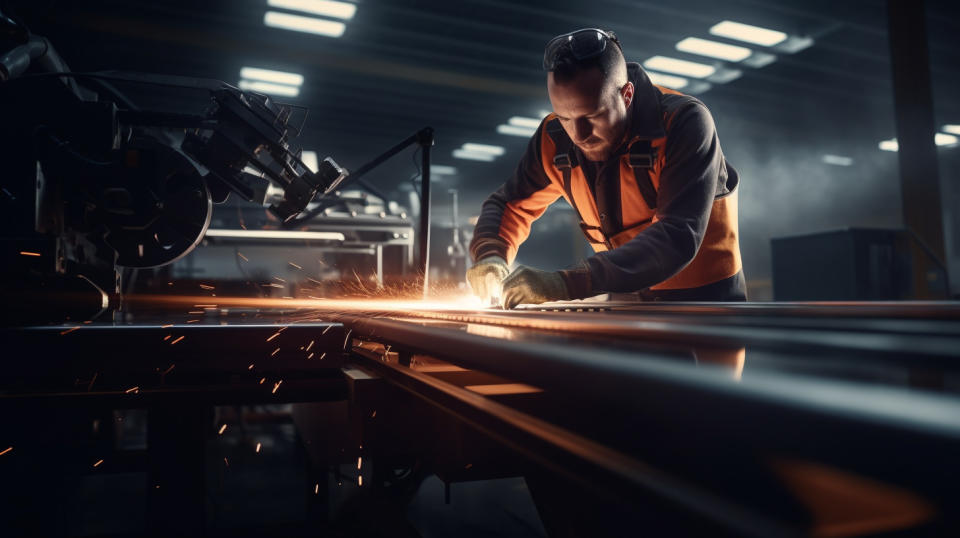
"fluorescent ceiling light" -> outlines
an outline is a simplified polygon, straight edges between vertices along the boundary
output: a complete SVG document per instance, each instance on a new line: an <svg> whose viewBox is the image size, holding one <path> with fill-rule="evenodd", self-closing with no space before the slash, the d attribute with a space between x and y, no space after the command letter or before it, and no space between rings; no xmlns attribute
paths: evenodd
<svg viewBox="0 0 960 538"><path fill-rule="evenodd" d="M296 97L299 93L299 88L295 86L291 86L261 81L240 80L238 87L242 90L248 90L261 93L280 96L291 97Z"/></svg>
<svg viewBox="0 0 960 538"><path fill-rule="evenodd" d="M846 167L850 166L854 163L853 159L849 157L829 154L824 154L821 160L826 164L837 166L842 166Z"/></svg>
<svg viewBox="0 0 960 538"><path fill-rule="evenodd" d="M262 81L288 85L299 86L303 84L304 78L301 74L250 67L243 67L240 71L241 78L245 79Z"/></svg>
<svg viewBox="0 0 960 538"><path fill-rule="evenodd" d="M437 175L454 175L458 172L455 167L446 165L431 165L430 169L432 174Z"/></svg>
<svg viewBox="0 0 960 538"><path fill-rule="evenodd" d="M688 80L682 77L648 71L647 74L653 84L663 86L674 89L680 89L685 87L689 84Z"/></svg>
<svg viewBox="0 0 960 538"><path fill-rule="evenodd" d="M452 154L454 158L479 161L490 162L494 160L494 155L487 153L482 153L472 152L462 149L455 149Z"/></svg>
<svg viewBox="0 0 960 538"><path fill-rule="evenodd" d="M300 11L323 16L348 20L354 17L356 10L356 5L351 3L329 0L268 0L267 4L272 7L281 8Z"/></svg>
<svg viewBox="0 0 960 538"><path fill-rule="evenodd" d="M958 141L958 137L951 134L941 133L936 133L935 138L935 144L938 146L944 146L956 144Z"/></svg>
<svg viewBox="0 0 960 538"><path fill-rule="evenodd" d="M508 125L514 126L530 128L534 129L538 128L542 120L540 119L515 116L508 119Z"/></svg>
<svg viewBox="0 0 960 538"><path fill-rule="evenodd" d="M786 40L789 34L778 31L731 21L725 20L711 27L709 31L710 34L764 46L774 46Z"/></svg>
<svg viewBox="0 0 960 538"><path fill-rule="evenodd" d="M749 57L753 53L749 48L733 45L693 37L689 37L682 40L676 44L676 49L680 51L719 59L734 62L739 62Z"/></svg>
<svg viewBox="0 0 960 538"><path fill-rule="evenodd" d="M943 126L941 130L944 132L953 134L960 135L960 125L954 125L948 124Z"/></svg>
<svg viewBox="0 0 960 538"><path fill-rule="evenodd" d="M269 27L277 28L310 33L332 37L338 37L342 36L345 30L346 26L343 22L320 19L271 11L267 11L264 16L264 24Z"/></svg>
<svg viewBox="0 0 960 538"><path fill-rule="evenodd" d="M528 137L533 136L536 132L536 128L520 127L521 126L501 124L497 126L497 133L505 135Z"/></svg>
<svg viewBox="0 0 960 538"><path fill-rule="evenodd" d="M499 146L474 143L464 143L461 148L468 152L479 153L483 153L495 156L499 156L504 154L505 150L503 147Z"/></svg>
<svg viewBox="0 0 960 538"><path fill-rule="evenodd" d="M318 157L316 151L302 151L301 155L301 159L306 167L315 174L318 170Z"/></svg>
<svg viewBox="0 0 960 538"><path fill-rule="evenodd" d="M880 150L893 152L897 152L899 148L898 141L894 138L895 139L884 140L879 142L878 146Z"/></svg>
<svg viewBox="0 0 960 538"><path fill-rule="evenodd" d="M699 78L704 78L716 73L716 68L710 65L662 56L654 56L644 62L644 67L654 70Z"/></svg>

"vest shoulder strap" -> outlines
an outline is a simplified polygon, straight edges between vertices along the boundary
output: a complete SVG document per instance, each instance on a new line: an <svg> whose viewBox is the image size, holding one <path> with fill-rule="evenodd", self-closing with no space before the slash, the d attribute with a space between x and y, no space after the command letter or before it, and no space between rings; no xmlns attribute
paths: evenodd
<svg viewBox="0 0 960 538"><path fill-rule="evenodd" d="M597 231L603 237L602 228L589 225L584 221L572 191L572 169L578 165L573 148L573 143L563 128L558 119L555 118L546 124L546 131L555 145L554 164L561 172L563 180L563 188L570 203L578 217L581 230L588 241L597 244L603 244L610 248L609 242L604 235L604 241L597 241L590 232Z"/></svg>
<svg viewBox="0 0 960 538"><path fill-rule="evenodd" d="M650 140L641 140L636 141L629 147L628 160L628 164L633 171L636 183L641 194L646 204L652 210L657 208L657 193L650 175L657 157L657 150L653 148Z"/></svg>

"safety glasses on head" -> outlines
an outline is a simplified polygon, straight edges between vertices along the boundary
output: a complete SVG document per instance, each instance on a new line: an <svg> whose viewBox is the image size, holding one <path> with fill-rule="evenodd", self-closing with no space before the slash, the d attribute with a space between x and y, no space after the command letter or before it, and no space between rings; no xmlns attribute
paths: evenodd
<svg viewBox="0 0 960 538"><path fill-rule="evenodd" d="M585 28L555 37L548 42L545 49L543 67L547 71L553 71L562 53L569 51L576 60L581 61L597 57L603 53L609 42L613 42L618 48L622 49L618 39L612 31L607 31L595 28Z"/></svg>

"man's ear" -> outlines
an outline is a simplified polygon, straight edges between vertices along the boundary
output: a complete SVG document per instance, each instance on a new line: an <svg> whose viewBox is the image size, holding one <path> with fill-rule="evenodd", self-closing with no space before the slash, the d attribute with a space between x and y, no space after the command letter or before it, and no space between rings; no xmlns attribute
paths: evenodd
<svg viewBox="0 0 960 538"><path fill-rule="evenodd" d="M630 105L634 96L634 86L632 82L628 82L623 86L621 87L620 92L623 99L626 107Z"/></svg>

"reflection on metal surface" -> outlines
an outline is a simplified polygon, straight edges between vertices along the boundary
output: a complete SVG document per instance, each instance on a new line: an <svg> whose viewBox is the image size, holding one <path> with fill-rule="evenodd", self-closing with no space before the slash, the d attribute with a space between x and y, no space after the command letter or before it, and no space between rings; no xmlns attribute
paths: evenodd
<svg viewBox="0 0 960 538"><path fill-rule="evenodd" d="M476 393L489 396L494 395L523 394L543 392L541 388L519 383L506 383L504 384L474 385L468 385L463 388Z"/></svg>
<svg viewBox="0 0 960 538"><path fill-rule="evenodd" d="M936 512L930 502L911 491L826 465L807 461L777 459L770 465L790 490L809 510L813 519L811 533L815 536L859 536L893 532L914 527L931 519Z"/></svg>
<svg viewBox="0 0 960 538"><path fill-rule="evenodd" d="M737 381L741 380L745 362L746 350L745 346L733 349L729 348L699 348L693 350L694 356L697 362L711 364L727 368L731 371L732 377Z"/></svg>

